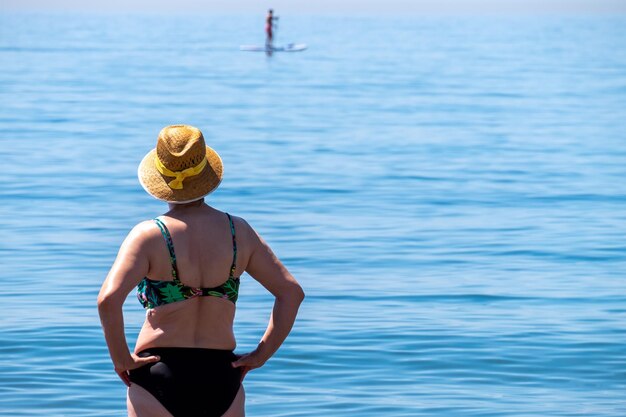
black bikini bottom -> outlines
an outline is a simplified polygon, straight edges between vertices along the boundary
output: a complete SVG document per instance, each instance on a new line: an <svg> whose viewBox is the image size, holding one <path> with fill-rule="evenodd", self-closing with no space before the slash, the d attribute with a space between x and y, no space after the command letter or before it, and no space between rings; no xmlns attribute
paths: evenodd
<svg viewBox="0 0 626 417"><path fill-rule="evenodd" d="M130 371L130 380L148 391L175 417L220 417L226 412L232 403L240 387L240 369L230 366L237 358L233 351L201 348L162 347L145 349L137 354L141 357L156 355L160 357L160 362L151 363Z"/></svg>

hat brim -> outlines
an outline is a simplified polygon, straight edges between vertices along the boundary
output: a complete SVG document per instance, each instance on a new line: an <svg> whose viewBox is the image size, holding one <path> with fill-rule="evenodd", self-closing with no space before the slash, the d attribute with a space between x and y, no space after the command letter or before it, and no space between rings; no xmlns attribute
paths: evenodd
<svg viewBox="0 0 626 417"><path fill-rule="evenodd" d="M138 172L139 182L146 192L159 200L170 203L183 203L195 201L209 194L219 186L222 180L223 174L223 164L219 155L211 148L206 145L206 152L207 164L201 172L197 175L183 179L183 189L173 189L167 184L175 178L165 176L158 171L155 165L156 148L150 151L143 159L139 165Z"/></svg>

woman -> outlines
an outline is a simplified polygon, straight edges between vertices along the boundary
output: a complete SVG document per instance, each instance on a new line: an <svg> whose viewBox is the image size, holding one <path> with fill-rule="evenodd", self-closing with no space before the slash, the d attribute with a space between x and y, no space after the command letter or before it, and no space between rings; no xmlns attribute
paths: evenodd
<svg viewBox="0 0 626 417"><path fill-rule="evenodd" d="M266 21L265 27L266 37L266 45L267 47L271 47L273 42L274 22L274 21L279 19L278 17L274 17L273 14L273 10L269 9L265 19Z"/></svg>
<svg viewBox="0 0 626 417"><path fill-rule="evenodd" d="M217 210L205 204L204 197L217 188L222 178L222 161L214 150L206 146L201 132L192 126L179 125L165 127L159 134L156 148L147 154L139 166L139 180L146 191L156 198L169 203L169 211L153 220L143 222L134 227L125 240L98 296L98 308L108 348L117 374L127 386L128 416L143 417L244 416L244 392L242 381L248 371L262 366L277 350L290 332L304 294L299 284L276 257L260 236L242 219ZM240 276L245 270L275 296L274 308L266 331L256 349L241 356L232 353L236 345L233 326ZM124 334L122 306L128 294L135 286L140 303L146 308L146 319L137 339L134 353L130 353Z"/></svg>

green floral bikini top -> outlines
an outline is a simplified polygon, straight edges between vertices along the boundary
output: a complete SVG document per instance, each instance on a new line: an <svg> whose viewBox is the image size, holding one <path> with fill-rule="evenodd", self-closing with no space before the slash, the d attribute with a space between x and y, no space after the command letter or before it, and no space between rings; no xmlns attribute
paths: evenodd
<svg viewBox="0 0 626 417"><path fill-rule="evenodd" d="M235 304L237 300L240 281L238 277L234 277L236 266L237 249L234 224L230 215L226 212L229 222L232 236L233 252L234 253L231 267L229 277L225 283L217 287L211 288L199 288L186 286L180 281L177 266L173 243L171 236L166 226L160 219L156 218L154 220L161 232L166 242L169 252L172 271L173 281L166 281L154 280L144 277L137 287L137 297L144 308L151 309L159 306L200 296L214 296L229 300Z"/></svg>

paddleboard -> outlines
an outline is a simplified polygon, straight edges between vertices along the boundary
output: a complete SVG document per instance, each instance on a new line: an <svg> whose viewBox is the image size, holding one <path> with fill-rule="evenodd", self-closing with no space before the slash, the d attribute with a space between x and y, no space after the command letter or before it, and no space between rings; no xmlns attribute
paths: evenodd
<svg viewBox="0 0 626 417"><path fill-rule="evenodd" d="M306 44L301 44L292 43L282 46L274 46L270 48L265 46L255 45L241 45L240 48L241 51L262 52L269 52L267 51L276 52L296 52L303 51L308 48Z"/></svg>

